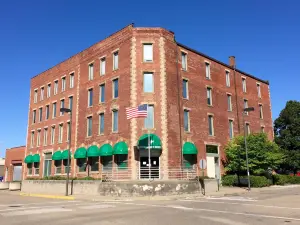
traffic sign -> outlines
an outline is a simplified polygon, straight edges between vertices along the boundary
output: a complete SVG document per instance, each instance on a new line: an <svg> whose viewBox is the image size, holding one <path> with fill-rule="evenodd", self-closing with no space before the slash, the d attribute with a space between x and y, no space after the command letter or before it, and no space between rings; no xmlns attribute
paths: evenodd
<svg viewBox="0 0 300 225"><path fill-rule="evenodd" d="M201 159L199 163L199 165L200 169L206 169L207 164L205 159Z"/></svg>

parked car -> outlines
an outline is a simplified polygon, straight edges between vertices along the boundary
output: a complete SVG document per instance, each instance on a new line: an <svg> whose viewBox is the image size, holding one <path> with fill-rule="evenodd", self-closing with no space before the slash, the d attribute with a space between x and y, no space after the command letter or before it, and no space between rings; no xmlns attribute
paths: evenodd
<svg viewBox="0 0 300 225"><path fill-rule="evenodd" d="M4 177L2 176L0 176L0 182L3 182L4 181Z"/></svg>

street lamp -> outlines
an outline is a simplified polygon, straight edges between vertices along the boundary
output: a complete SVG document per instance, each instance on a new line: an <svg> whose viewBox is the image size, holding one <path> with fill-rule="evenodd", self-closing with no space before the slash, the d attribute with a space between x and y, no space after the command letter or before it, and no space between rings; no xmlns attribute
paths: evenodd
<svg viewBox="0 0 300 225"><path fill-rule="evenodd" d="M244 108L243 111L243 117L244 133L244 140L246 155L246 164L247 170L248 186L248 190L249 192L251 188L250 181L249 165L248 158L247 142L246 137L246 131L247 127L245 125L245 120L244 116L246 112L254 111L254 107L247 107L249 108Z"/></svg>
<svg viewBox="0 0 300 225"><path fill-rule="evenodd" d="M71 138L72 122L72 110L68 108L60 108L60 112L65 113L63 112L69 113L70 117L70 128L68 134L68 154L67 165L68 169L67 172L66 187L66 191L65 195L68 196L68 189L69 181L70 165L70 158L71 154L70 150L71 146Z"/></svg>

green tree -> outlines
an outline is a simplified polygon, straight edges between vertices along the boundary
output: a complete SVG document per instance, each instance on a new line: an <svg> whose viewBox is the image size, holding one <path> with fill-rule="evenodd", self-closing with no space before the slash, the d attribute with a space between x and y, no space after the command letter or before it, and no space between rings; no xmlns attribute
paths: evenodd
<svg viewBox="0 0 300 225"><path fill-rule="evenodd" d="M285 159L281 166L282 169L288 171L290 170L294 172L294 175L300 168L300 101L287 101L285 108L281 112L278 118L275 120L274 125L275 141L284 151L285 155Z"/></svg>
<svg viewBox="0 0 300 225"><path fill-rule="evenodd" d="M251 134L246 137L247 141L248 156L249 164L249 168L250 174L259 175L266 173L270 169L277 169L283 160L283 155L278 145L273 142L268 140L266 133L259 133L257 134ZM224 164L226 173L231 174L246 174L246 154L243 136L237 136L225 146L226 161L225 159Z"/></svg>

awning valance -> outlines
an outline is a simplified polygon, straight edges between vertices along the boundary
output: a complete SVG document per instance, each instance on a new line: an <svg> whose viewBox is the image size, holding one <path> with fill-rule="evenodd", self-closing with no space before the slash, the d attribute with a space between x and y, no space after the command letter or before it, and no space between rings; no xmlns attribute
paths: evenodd
<svg viewBox="0 0 300 225"><path fill-rule="evenodd" d="M101 146L100 149L100 156L111 156L113 153L113 149L111 145L109 144L105 144Z"/></svg>
<svg viewBox="0 0 300 225"><path fill-rule="evenodd" d="M75 151L74 158L77 159L86 158L87 156L87 152L86 148L82 147L80 148L79 148Z"/></svg>
<svg viewBox="0 0 300 225"><path fill-rule="evenodd" d="M128 154L128 147L126 143L124 142L119 142L115 144L113 148L113 153L114 155L121 154Z"/></svg>
<svg viewBox="0 0 300 225"><path fill-rule="evenodd" d="M193 143L189 142L185 142L183 146L183 154L197 154L198 152L197 148L196 147Z"/></svg>
<svg viewBox="0 0 300 225"><path fill-rule="evenodd" d="M143 149L145 148L148 149L149 145L151 149L160 149L162 148L161 144L161 140L160 139L157 135L153 134L145 134L141 136L138 141L137 147L140 149L142 148Z"/></svg>
<svg viewBox="0 0 300 225"><path fill-rule="evenodd" d="M62 160L62 155L61 151L57 151L53 153L55 154L52 155L52 160L57 161Z"/></svg>
<svg viewBox="0 0 300 225"><path fill-rule="evenodd" d="M25 157L24 162L28 164L29 163L33 163L33 156L31 155L29 155Z"/></svg>
<svg viewBox="0 0 300 225"><path fill-rule="evenodd" d="M95 145L90 146L87 150L87 156L90 157L96 157L100 156L100 152L99 148Z"/></svg>
<svg viewBox="0 0 300 225"><path fill-rule="evenodd" d="M38 154L36 154L32 156L32 162L36 163L40 162L40 155Z"/></svg>

